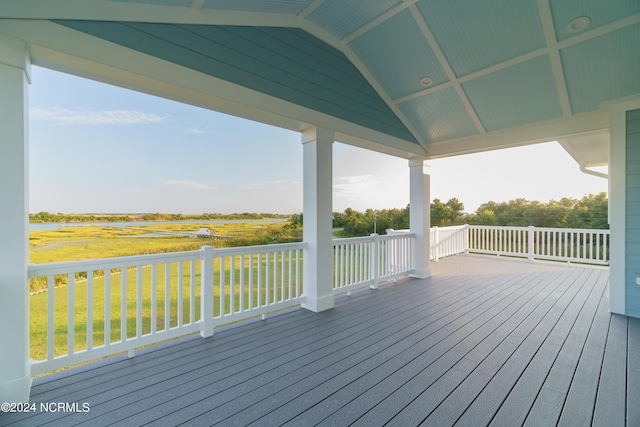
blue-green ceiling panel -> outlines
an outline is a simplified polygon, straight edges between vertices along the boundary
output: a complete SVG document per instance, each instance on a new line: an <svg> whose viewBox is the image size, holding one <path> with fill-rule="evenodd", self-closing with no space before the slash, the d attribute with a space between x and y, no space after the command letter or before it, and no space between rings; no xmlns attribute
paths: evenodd
<svg viewBox="0 0 640 427"><path fill-rule="evenodd" d="M202 9L214 9L233 10L257 12L291 14L297 14L303 11L314 0L206 0Z"/></svg>
<svg viewBox="0 0 640 427"><path fill-rule="evenodd" d="M191 4L192 0L111 0L111 1L131 3L149 4L163 6L187 7Z"/></svg>
<svg viewBox="0 0 640 427"><path fill-rule="evenodd" d="M570 22L577 17L586 16L590 18L591 22L587 30L591 30L613 22L633 14L640 13L640 0L575 0L571 1L565 0L550 0L550 7L553 15L556 37L560 41L575 35L568 32L567 27Z"/></svg>
<svg viewBox="0 0 640 427"><path fill-rule="evenodd" d="M560 53L569 96L573 113L580 113L599 109L601 102L634 94L640 92L640 24L636 24L602 36L562 49Z"/></svg>
<svg viewBox="0 0 640 427"><path fill-rule="evenodd" d="M430 77L435 85L448 81L446 74L440 65L434 53L425 41L422 33L409 11L405 10L399 13L352 41L349 45L386 91L393 98L398 98L425 89L420 84L420 78L425 77ZM384 57L384 61L379 60Z"/></svg>
<svg viewBox="0 0 640 427"><path fill-rule="evenodd" d="M418 7L434 35L455 74L460 77L487 67L521 55L545 46L545 40L535 0L423 0L418 3Z"/></svg>
<svg viewBox="0 0 640 427"><path fill-rule="evenodd" d="M416 143L414 137L343 54L300 29L282 28L187 25L85 21L55 21L61 24L112 42L251 89L393 136Z"/></svg>
<svg viewBox="0 0 640 427"><path fill-rule="evenodd" d="M398 106L411 122L415 124L422 137L429 142L433 142L477 134L478 130L456 93L455 88L449 87L400 103Z"/></svg>
<svg viewBox="0 0 640 427"><path fill-rule="evenodd" d="M367 0L353 0L349 1L339 0L327 0L312 12L308 17L309 20L339 38L344 37L376 18L397 4L402 0L379 0L375 1Z"/></svg>
<svg viewBox="0 0 640 427"><path fill-rule="evenodd" d="M542 56L477 78L462 84L463 88L486 130L491 131L561 117L562 111L550 62L547 56Z"/></svg>

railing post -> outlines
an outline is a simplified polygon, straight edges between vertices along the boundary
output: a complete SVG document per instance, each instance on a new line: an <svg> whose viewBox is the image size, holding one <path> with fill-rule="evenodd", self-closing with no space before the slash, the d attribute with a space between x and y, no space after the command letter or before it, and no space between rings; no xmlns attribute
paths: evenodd
<svg viewBox="0 0 640 427"><path fill-rule="evenodd" d="M465 224L464 227L464 239L463 243L464 253L467 254L469 253L469 245L470 237L469 239L470 228L469 224Z"/></svg>
<svg viewBox="0 0 640 427"><path fill-rule="evenodd" d="M214 264L215 249L211 246L203 246L201 249L201 310L201 329L200 333L203 338L212 336L214 332L214 327L213 312L214 304L213 300Z"/></svg>
<svg viewBox="0 0 640 427"><path fill-rule="evenodd" d="M371 281L370 289L377 289L379 284L380 273L379 262L380 258L379 247L379 236L377 233L373 233L370 235L373 239L371 243L372 247L370 251L371 261L370 259L371 273Z"/></svg>
<svg viewBox="0 0 640 427"><path fill-rule="evenodd" d="M438 248L439 242L439 231L438 226L433 226L435 227L432 227L434 231L434 245L433 243L434 254L433 254L435 263L436 262L438 262L439 256L439 246Z"/></svg>
<svg viewBox="0 0 640 427"><path fill-rule="evenodd" d="M535 227L533 226L529 226L528 229L528 259L530 260L534 260L534 237L535 233L534 231Z"/></svg>

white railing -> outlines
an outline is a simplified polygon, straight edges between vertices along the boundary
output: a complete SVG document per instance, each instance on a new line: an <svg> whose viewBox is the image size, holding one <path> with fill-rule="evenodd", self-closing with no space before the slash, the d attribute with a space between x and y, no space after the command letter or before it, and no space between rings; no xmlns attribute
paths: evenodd
<svg viewBox="0 0 640 427"><path fill-rule="evenodd" d="M211 249L214 254L213 282L214 304L213 319L218 319L224 323L236 321L300 304L302 300L302 253L307 244L301 243L216 249Z"/></svg>
<svg viewBox="0 0 640 427"><path fill-rule="evenodd" d="M366 237L339 239L333 240L333 288L335 294L341 293L364 287L376 288L381 281L394 279L411 274L412 270L412 241L415 235L411 233L394 233L380 236L376 234Z"/></svg>
<svg viewBox="0 0 640 427"><path fill-rule="evenodd" d="M431 260L436 261L440 258L456 255L462 253L466 253L468 250L468 226L464 225L459 226L439 227L431 227L430 240Z"/></svg>
<svg viewBox="0 0 640 427"><path fill-rule="evenodd" d="M196 251L71 262L30 265L28 271L29 279L45 277L47 286L46 325L40 325L42 349L46 347L46 354L33 355L32 371L34 375L126 351L132 356L133 349L199 331L203 336L211 336L215 324L236 321L298 304L302 301L302 253L306 243L289 244L217 249L208 246ZM65 285L56 289L56 281Z"/></svg>
<svg viewBox="0 0 640 427"><path fill-rule="evenodd" d="M610 235L609 230L597 229L577 229L526 227L508 227L469 225L468 252L511 256L532 259L541 259L604 265L609 263L609 255Z"/></svg>
<svg viewBox="0 0 640 427"><path fill-rule="evenodd" d="M302 304L303 300L302 259L306 243L285 244L216 249L207 246L195 251L71 262L29 265L28 278L46 283L46 324L34 325L35 339L44 354L33 354L32 371L34 375L126 351L132 356L135 348L197 332L206 337L212 335L215 326ZM464 226L431 228L431 260L467 252L596 264L608 264L609 230L474 226ZM380 282L412 274L414 233L389 230L387 235L333 240L333 292L337 294L364 287L376 288Z"/></svg>

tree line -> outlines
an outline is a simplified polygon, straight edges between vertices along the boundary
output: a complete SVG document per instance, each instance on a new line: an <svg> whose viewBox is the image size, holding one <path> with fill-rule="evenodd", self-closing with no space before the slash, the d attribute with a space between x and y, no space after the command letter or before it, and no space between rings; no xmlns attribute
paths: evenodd
<svg viewBox="0 0 640 427"><path fill-rule="evenodd" d="M74 214L52 213L45 211L29 215L30 223L76 223L99 222L126 222L149 221L170 221L193 220L242 220L265 219L280 219L289 218L289 215L284 215L268 213L235 213L231 214L211 213L206 213L197 215L187 214L174 214L158 213L136 214Z"/></svg>
<svg viewBox="0 0 640 427"><path fill-rule="evenodd" d="M605 192L597 194L589 194L580 199L564 198L558 201L554 200L544 203L520 198L504 202L489 201L480 205L474 213L464 213L464 204L456 198L452 198L445 202L435 198L431 204L430 218L432 226L447 226L467 224L505 226L525 226L569 228L608 229L608 200ZM344 237L364 236L372 233L385 234L385 229L409 229L409 205L403 209L390 209L376 210L368 209L364 212L359 212L349 208L342 213L333 213L333 228L344 228L342 233Z"/></svg>

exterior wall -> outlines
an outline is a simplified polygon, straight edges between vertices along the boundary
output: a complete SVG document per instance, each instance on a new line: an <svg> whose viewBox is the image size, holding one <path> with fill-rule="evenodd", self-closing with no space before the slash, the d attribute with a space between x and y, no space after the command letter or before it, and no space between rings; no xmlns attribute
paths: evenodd
<svg viewBox="0 0 640 427"><path fill-rule="evenodd" d="M625 161L626 177L625 195L626 203L625 209L626 213L625 242L625 297L626 315L640 317L640 283L636 283L640 280L640 109L626 111L626 157Z"/></svg>

